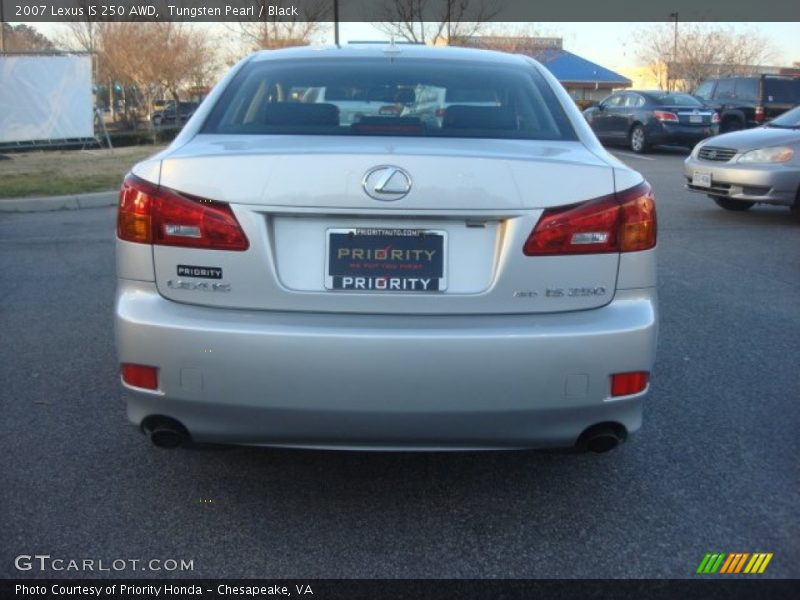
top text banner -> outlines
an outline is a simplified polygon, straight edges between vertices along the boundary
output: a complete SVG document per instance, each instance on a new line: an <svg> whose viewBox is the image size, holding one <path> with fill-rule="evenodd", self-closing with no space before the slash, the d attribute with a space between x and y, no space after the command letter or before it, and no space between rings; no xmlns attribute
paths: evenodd
<svg viewBox="0 0 800 600"><path fill-rule="evenodd" d="M19 0L0 0L1 9L0 20L8 22L129 21L233 22L238 21L335 21L335 5L339 22L406 21L400 15L411 9L412 21L459 22L491 21L498 22L614 22L705 21L743 22L752 21L800 21L800 2L785 0L727 0L722 4L717 0L670 0L666 2L645 2L629 0L570 0L566 2L546 0L384 0L168 0Z"/></svg>

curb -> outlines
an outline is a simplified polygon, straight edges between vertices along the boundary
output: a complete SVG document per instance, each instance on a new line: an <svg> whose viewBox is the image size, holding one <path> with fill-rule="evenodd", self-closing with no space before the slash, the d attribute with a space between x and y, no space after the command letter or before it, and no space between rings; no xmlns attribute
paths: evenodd
<svg viewBox="0 0 800 600"><path fill-rule="evenodd" d="M7 212L36 212L66 210L73 210L113 206L117 204L119 195L118 191L103 192L58 196L0 199L0 213Z"/></svg>

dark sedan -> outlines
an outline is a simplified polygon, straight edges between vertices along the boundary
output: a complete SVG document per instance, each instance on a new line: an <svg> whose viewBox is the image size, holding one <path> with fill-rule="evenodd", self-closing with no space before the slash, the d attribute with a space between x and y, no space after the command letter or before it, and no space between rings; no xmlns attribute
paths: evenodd
<svg viewBox="0 0 800 600"><path fill-rule="evenodd" d="M594 107L587 109L583 114L599 139L604 143L626 145L637 153L645 153L654 145L674 145L692 147L701 140L717 134L719 129L719 114L689 94L654 91L625 91L613 94Z"/></svg>
<svg viewBox="0 0 800 600"><path fill-rule="evenodd" d="M174 102L170 102L165 106L163 110L152 113L150 119L155 127L159 127L163 125L172 125L186 123L200 104L196 102L181 102L177 104Z"/></svg>

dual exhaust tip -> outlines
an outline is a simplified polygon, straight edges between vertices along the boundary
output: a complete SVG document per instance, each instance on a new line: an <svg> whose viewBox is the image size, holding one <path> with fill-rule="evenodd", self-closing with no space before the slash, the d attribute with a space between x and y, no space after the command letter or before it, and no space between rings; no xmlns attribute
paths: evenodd
<svg viewBox="0 0 800 600"><path fill-rule="evenodd" d="M614 449L627 438L627 431L625 427L618 423L612 423L610 422L597 424L586 429L579 438L576 444L577 449L597 453L603 453L608 452Z"/></svg>
<svg viewBox="0 0 800 600"><path fill-rule="evenodd" d="M179 447L190 441L191 437L187 429L178 421L169 417L157 416L152 416L145 419L142 423L142 430L149 438L154 445L161 448L170 449Z"/></svg>
<svg viewBox="0 0 800 600"><path fill-rule="evenodd" d="M159 416L152 416L145 419L142 424L142 429L154 445L161 448L170 449L179 447L192 440L187 428L178 421L169 417ZM576 444L576 449L597 453L603 453L611 451L624 441L627 436L627 430L620 423L600 423L589 428L582 433Z"/></svg>

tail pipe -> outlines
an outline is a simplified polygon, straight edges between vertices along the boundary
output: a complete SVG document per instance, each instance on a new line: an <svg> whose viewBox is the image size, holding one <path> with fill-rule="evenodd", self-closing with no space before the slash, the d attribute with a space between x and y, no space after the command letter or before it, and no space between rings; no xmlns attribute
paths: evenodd
<svg viewBox="0 0 800 600"><path fill-rule="evenodd" d="M190 441L191 437L187 429L178 421L169 417L157 416L152 416L146 418L142 423L142 430L149 438L154 445L161 448L176 448Z"/></svg>
<svg viewBox="0 0 800 600"><path fill-rule="evenodd" d="M582 433L578 440L577 445L580 449L586 450L597 453L604 453L612 450L625 440L627 436L627 431L625 427L618 423L601 423L590 427Z"/></svg>

